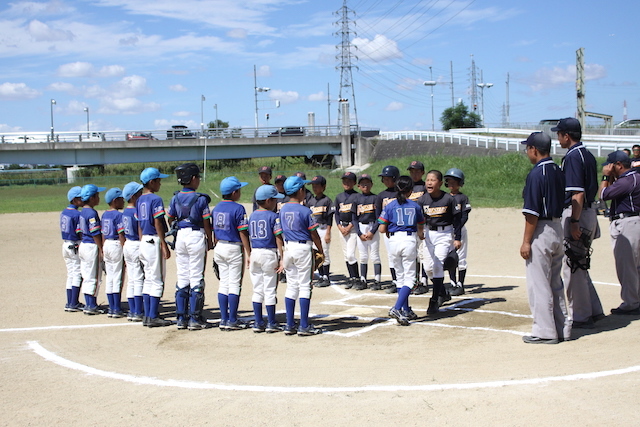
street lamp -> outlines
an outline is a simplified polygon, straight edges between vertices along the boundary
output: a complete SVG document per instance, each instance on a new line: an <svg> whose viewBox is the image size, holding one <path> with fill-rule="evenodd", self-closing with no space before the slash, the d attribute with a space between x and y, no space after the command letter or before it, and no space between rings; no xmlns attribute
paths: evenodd
<svg viewBox="0 0 640 427"><path fill-rule="evenodd" d="M431 80L429 81L425 81L423 84L426 86L430 86L431 88L431 106L432 126L432 131L435 131L434 107L434 87L437 83L437 82L433 80L432 69L432 67L428 67L430 68L430 76Z"/></svg>
<svg viewBox="0 0 640 427"><path fill-rule="evenodd" d="M258 134L258 130L259 126L258 119L258 92L266 92L270 91L270 88L266 87L258 87L257 84L257 80L256 67L254 64L254 88L255 110L255 135L257 138Z"/></svg>
<svg viewBox="0 0 640 427"><path fill-rule="evenodd" d="M481 118L482 124L484 127L484 90L485 88L489 88L493 86L493 83L478 83L477 85L481 90Z"/></svg>
<svg viewBox="0 0 640 427"><path fill-rule="evenodd" d="M203 181L206 181L206 174L207 152L207 139L205 138L204 131L203 105L206 99L204 95L201 95L201 128L200 139L204 138L203 145L204 145L203 166Z"/></svg>
<svg viewBox="0 0 640 427"><path fill-rule="evenodd" d="M87 118L87 136L89 139L90 135L90 126L89 113L89 109L88 107L84 107L84 112L86 112Z"/></svg>
<svg viewBox="0 0 640 427"><path fill-rule="evenodd" d="M51 142L55 141L54 140L54 129L53 112L53 105L56 105L56 101L53 99L52 98L50 102L51 104Z"/></svg>
<svg viewBox="0 0 640 427"><path fill-rule="evenodd" d="M217 104L214 104L215 114L215 123L214 128L216 129L215 133L216 137L218 135L218 131L217 130L219 126L218 119L218 109Z"/></svg>

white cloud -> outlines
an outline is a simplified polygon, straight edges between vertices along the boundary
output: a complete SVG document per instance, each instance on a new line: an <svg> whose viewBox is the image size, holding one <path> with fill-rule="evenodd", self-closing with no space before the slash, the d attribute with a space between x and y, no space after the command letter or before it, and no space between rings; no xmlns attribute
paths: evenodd
<svg viewBox="0 0 640 427"><path fill-rule="evenodd" d="M256 76L259 77L270 77L271 75L271 73L270 66L266 65L262 65L264 66L257 67L256 72Z"/></svg>
<svg viewBox="0 0 640 427"><path fill-rule="evenodd" d="M125 69L123 66L119 65L109 65L107 66L103 66L97 74L97 76L102 77L115 77L123 75L125 73Z"/></svg>
<svg viewBox="0 0 640 427"><path fill-rule="evenodd" d="M9 3L9 7L6 12L7 15L23 17L28 16L57 15L74 13L74 8L60 1L41 2L23 1L17 1L15 2Z"/></svg>
<svg viewBox="0 0 640 427"><path fill-rule="evenodd" d="M87 105L86 103L76 100L71 100L65 110L68 114L86 114L83 109L88 106Z"/></svg>
<svg viewBox="0 0 640 427"><path fill-rule="evenodd" d="M71 31L55 29L42 22L37 20L32 20L28 26L28 33L35 41L40 42L70 41L75 40L75 35Z"/></svg>
<svg viewBox="0 0 640 427"><path fill-rule="evenodd" d="M140 113L157 111L161 109L160 105L154 102L144 103L138 99L133 97L121 98L105 97L101 99L101 105L97 113L106 114L138 114Z"/></svg>
<svg viewBox="0 0 640 427"><path fill-rule="evenodd" d="M540 69L533 75L531 87L534 91L539 91L565 84L575 84L577 74L575 65L568 65L565 67L554 67L553 69L545 68ZM585 81L601 79L607 76L606 68L604 66L597 64L585 64Z"/></svg>
<svg viewBox="0 0 640 427"><path fill-rule="evenodd" d="M173 113L173 116L180 117L186 117L191 115L192 113L188 111L178 111Z"/></svg>
<svg viewBox="0 0 640 427"><path fill-rule="evenodd" d="M400 102L394 101L390 102L385 108L386 111L399 111L403 109L404 109L404 104Z"/></svg>
<svg viewBox="0 0 640 427"><path fill-rule="evenodd" d="M181 84L175 84L177 85L173 85L169 86L169 90L173 91L174 92L185 92L189 90L184 86Z"/></svg>
<svg viewBox="0 0 640 427"><path fill-rule="evenodd" d="M285 91L274 89L269 92L269 97L273 100L279 100L283 104L290 104L296 102L299 98L298 92L292 91Z"/></svg>
<svg viewBox="0 0 640 427"><path fill-rule="evenodd" d="M64 82L55 82L51 84L45 89L53 91L66 92L71 92L74 90L74 86L72 84Z"/></svg>
<svg viewBox="0 0 640 427"><path fill-rule="evenodd" d="M114 93L111 95L115 98L128 98L143 95L150 93L150 89L146 86L146 78L136 75L128 76L123 78L111 87Z"/></svg>
<svg viewBox="0 0 640 427"><path fill-rule="evenodd" d="M229 30L226 34L229 38L243 39L247 38L248 34L246 29L241 28L237 28L235 29Z"/></svg>
<svg viewBox="0 0 640 427"><path fill-rule="evenodd" d="M21 127L17 126L12 126L5 124L0 123L0 132L17 132L21 130Z"/></svg>
<svg viewBox="0 0 640 427"><path fill-rule="evenodd" d="M61 65L57 71L57 75L61 77L88 77L92 76L94 72L94 68L92 64L87 62L75 62Z"/></svg>
<svg viewBox="0 0 640 427"><path fill-rule="evenodd" d="M399 50L396 42L387 38L386 36L377 34L372 41L365 38L355 38L352 42L353 45L357 46L358 57L363 60L371 60L377 62L393 59L402 58L402 54Z"/></svg>
<svg viewBox="0 0 640 427"><path fill-rule="evenodd" d="M327 97L325 93L321 91L320 92L313 94L309 95L308 98L309 101L325 101Z"/></svg>
<svg viewBox="0 0 640 427"><path fill-rule="evenodd" d="M29 87L24 83L12 83L6 82L0 85L0 99L7 100L13 100L32 99L38 97L41 93L35 89Z"/></svg>

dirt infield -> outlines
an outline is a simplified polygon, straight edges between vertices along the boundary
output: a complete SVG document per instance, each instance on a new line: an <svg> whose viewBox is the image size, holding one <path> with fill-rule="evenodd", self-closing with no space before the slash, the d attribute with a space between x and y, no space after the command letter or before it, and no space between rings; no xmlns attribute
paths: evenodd
<svg viewBox="0 0 640 427"><path fill-rule="evenodd" d="M65 267L61 258L57 213L2 215L0 284L3 297L0 326L2 425L265 425L378 425L396 422L406 425L541 425L609 425L627 423L636 417L637 389L640 384L639 317L608 316L592 330L574 330L574 340L556 345L526 345L520 337L530 331L531 321L524 280L524 262L519 256L524 220L517 209L475 209L468 224L470 245L467 295L454 298L436 321L424 319L429 295L411 297L410 302L420 318L408 327L399 327L385 316L396 297L379 291L350 291L339 285L314 290L311 308L315 324L328 330L325 334L313 337L255 334L249 330L223 333L216 328L204 331L179 331L174 327L151 329L119 319L63 312ZM619 292L608 235L608 221L600 216L603 237L595 242L591 274L606 311L619 305ZM174 314L175 259L170 259L162 309L170 319ZM206 313L210 322L218 322L216 283L209 264ZM336 230L331 250L332 271L338 275L346 272ZM245 276L240 316L252 317L249 278ZM279 289L281 311L285 285ZM103 290L98 303L107 304Z"/></svg>

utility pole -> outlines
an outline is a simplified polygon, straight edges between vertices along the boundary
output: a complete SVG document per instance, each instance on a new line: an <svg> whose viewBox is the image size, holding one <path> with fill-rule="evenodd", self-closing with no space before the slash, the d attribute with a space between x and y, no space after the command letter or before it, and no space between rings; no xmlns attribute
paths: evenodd
<svg viewBox="0 0 640 427"><path fill-rule="evenodd" d="M476 70L475 61L473 58L473 54L470 56L472 57L471 72L471 106L473 113L477 112L477 88L476 90L477 85L476 80Z"/></svg>
<svg viewBox="0 0 640 427"><path fill-rule="evenodd" d="M337 47L339 53L336 57L339 61L340 65L335 68L340 69L340 78L339 99L349 99L350 103L339 102L340 109L344 106L348 107L352 102L356 127L358 127L358 122L355 93L351 69L358 66L352 65L352 59L358 60L357 56L352 53L352 48L356 48L351 44L352 36L358 35L350 27L356 23L350 17L351 15L355 16L355 12L347 7L347 0L343 0L343 7L338 11L333 13L341 18L334 24L340 27L340 30L333 34L341 36L341 42ZM339 120L343 120L345 116L342 112L339 116ZM350 91L350 96L346 93Z"/></svg>
<svg viewBox="0 0 640 427"><path fill-rule="evenodd" d="M576 72L577 76L576 78L577 100L577 118L579 121L584 132L585 129L585 98L584 75L584 48L581 48L576 51Z"/></svg>
<svg viewBox="0 0 640 427"><path fill-rule="evenodd" d="M452 107L455 107L454 98L454 87L453 68L453 64L451 60L450 62L450 66L451 84L451 97Z"/></svg>
<svg viewBox="0 0 640 427"><path fill-rule="evenodd" d="M328 125L330 128L331 124L331 106L330 89L330 85L328 82L327 87L327 93L328 113ZM329 135L329 127L327 130L327 135Z"/></svg>
<svg viewBox="0 0 640 427"><path fill-rule="evenodd" d="M506 87L506 107L505 111L506 115L506 127L510 126L510 105L509 94L510 76L508 72L507 74Z"/></svg>

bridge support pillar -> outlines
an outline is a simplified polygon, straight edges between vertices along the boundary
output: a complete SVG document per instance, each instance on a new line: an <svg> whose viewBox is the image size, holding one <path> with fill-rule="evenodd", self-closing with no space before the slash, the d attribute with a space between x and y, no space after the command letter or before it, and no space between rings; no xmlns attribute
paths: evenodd
<svg viewBox="0 0 640 427"><path fill-rule="evenodd" d="M74 167L67 168L66 172L67 174L67 182L70 184L75 183L77 173L83 168L81 168L76 165L72 166Z"/></svg>
<svg viewBox="0 0 640 427"><path fill-rule="evenodd" d="M340 166L343 168L347 168L353 165L352 158L351 140L350 129L350 125L349 104L347 101L343 101L340 103L341 109L341 124L342 122L341 131L342 140L341 143L341 158Z"/></svg>

